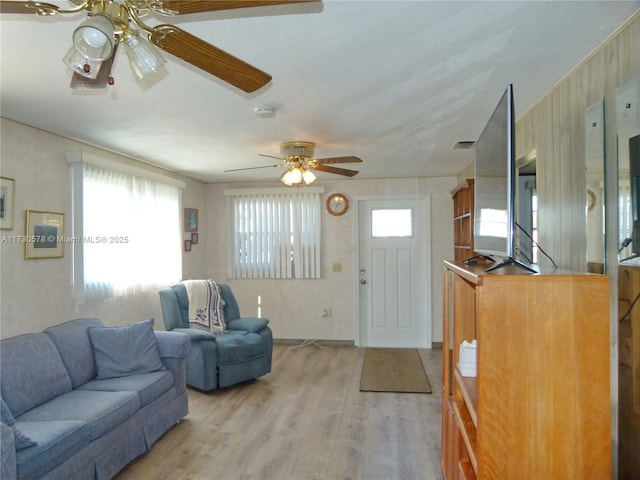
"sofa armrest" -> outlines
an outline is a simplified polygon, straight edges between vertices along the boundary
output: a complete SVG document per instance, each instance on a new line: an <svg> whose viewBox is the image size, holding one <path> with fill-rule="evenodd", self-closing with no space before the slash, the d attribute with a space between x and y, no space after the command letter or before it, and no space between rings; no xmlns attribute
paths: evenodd
<svg viewBox="0 0 640 480"><path fill-rule="evenodd" d="M154 331L157 343L158 351L161 358L186 358L190 352L191 348L191 340L189 336L175 331Z"/></svg>
<svg viewBox="0 0 640 480"><path fill-rule="evenodd" d="M227 325L229 330L242 330L246 331L250 333L256 333L260 331L265 328L269 324L269 320L265 318L249 317L241 318L229 321Z"/></svg>

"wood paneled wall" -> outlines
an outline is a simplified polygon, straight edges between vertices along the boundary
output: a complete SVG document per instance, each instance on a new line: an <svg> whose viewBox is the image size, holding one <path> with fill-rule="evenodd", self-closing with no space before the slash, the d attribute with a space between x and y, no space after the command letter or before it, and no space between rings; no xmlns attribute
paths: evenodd
<svg viewBox="0 0 640 480"><path fill-rule="evenodd" d="M640 74L640 15L635 15L618 33L572 71L553 89L516 121L516 157L520 158L535 148L537 152L537 188L539 196L539 228L541 245L554 259L560 268L582 271L586 270L586 230L585 201L586 191L584 115L587 107L600 99L605 98L605 152L608 172L617 178L616 147L616 114L615 107L616 89ZM616 192L609 188L606 201L608 216L607 232L615 232ZM607 252L615 257L617 251L614 244ZM617 183L607 184L616 188Z"/></svg>

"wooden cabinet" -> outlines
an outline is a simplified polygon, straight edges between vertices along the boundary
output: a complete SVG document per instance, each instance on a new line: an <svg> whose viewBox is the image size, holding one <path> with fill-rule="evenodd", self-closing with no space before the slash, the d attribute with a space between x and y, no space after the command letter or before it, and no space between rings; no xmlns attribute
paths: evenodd
<svg viewBox="0 0 640 480"><path fill-rule="evenodd" d="M619 381L618 404L619 415L618 462L619 480L636 480L640 478L640 420L640 305L636 305L640 291L640 266L620 265L618 272L619 353L618 376Z"/></svg>
<svg viewBox="0 0 640 480"><path fill-rule="evenodd" d="M457 261L444 263L443 423L442 466L446 479L602 479L611 477L610 360L609 351L609 285L607 276L567 272L544 274L526 274L508 267L495 274L485 274L481 268ZM464 377L457 368L460 342L477 339L477 377Z"/></svg>
<svg viewBox="0 0 640 480"><path fill-rule="evenodd" d="M473 236L474 220L474 179L467 179L450 192L453 199L454 213L454 260L462 260L474 256Z"/></svg>

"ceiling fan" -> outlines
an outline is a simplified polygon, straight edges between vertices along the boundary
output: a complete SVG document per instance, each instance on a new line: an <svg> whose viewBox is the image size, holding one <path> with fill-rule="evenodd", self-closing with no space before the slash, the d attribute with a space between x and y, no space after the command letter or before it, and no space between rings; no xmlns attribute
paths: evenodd
<svg viewBox="0 0 640 480"><path fill-rule="evenodd" d="M50 3L29 0L21 1L0 0L0 14L33 14L45 16L60 14L70 14L87 11L88 17L73 33L73 45L65 57L65 63L74 71L71 88L103 88L108 84L112 84L111 67L118 45L125 44L134 73L141 81L157 71L165 61L152 45L193 65L248 93L255 91L268 83L273 77L174 25L163 24L152 27L142 22L141 18L153 13L165 16L202 13L232 9L312 2L321 0L68 0L73 6L66 9Z"/></svg>
<svg viewBox="0 0 640 480"><path fill-rule="evenodd" d="M283 163L272 165L226 170L225 172L229 172L258 169L263 168L286 168L286 171L281 175L280 179L286 186L299 186L303 184L308 185L315 181L316 177L312 170L352 177L360 172L354 170L331 166L331 164L350 163L362 163L361 159L355 156L336 157L316 159L313 158L315 147L315 143L307 142L294 141L280 144L280 157L262 154L260 156L282 160Z"/></svg>

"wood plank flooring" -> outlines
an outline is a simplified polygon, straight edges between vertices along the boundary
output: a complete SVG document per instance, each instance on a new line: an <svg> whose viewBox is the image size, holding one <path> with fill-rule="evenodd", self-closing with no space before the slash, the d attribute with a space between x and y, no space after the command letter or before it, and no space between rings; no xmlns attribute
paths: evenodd
<svg viewBox="0 0 640 480"><path fill-rule="evenodd" d="M328 480L351 479L376 480L439 480L443 478L440 466L441 398L441 350L421 350L420 354L433 389L433 394L408 394L360 392L359 387L364 349L353 347L327 347L323 349L313 345L295 349L282 345L275 345L272 373L255 381L210 393L189 389L190 414L163 436L148 453L134 461L115 478L122 480L181 480Z"/></svg>

